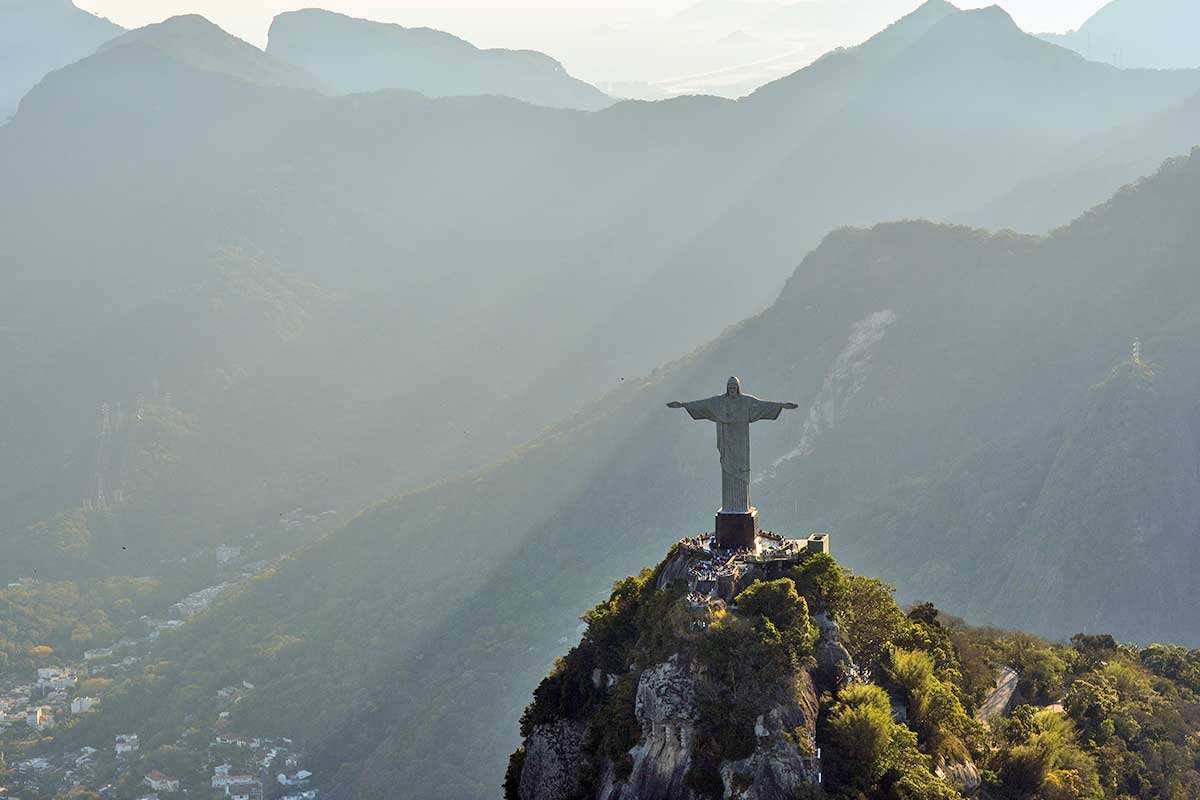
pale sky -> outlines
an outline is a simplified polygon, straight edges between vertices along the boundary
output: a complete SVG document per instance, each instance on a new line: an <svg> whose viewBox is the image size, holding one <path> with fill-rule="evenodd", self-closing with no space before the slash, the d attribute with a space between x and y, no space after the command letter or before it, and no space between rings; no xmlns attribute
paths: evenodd
<svg viewBox="0 0 1200 800"><path fill-rule="evenodd" d="M693 4L697 0L75 0L77 5L131 29L183 13L200 13L226 30L261 47L265 46L270 19L284 11L316 6L356 16L413 27L426 26L448 31L482 47L538 49L561 61L571 74L611 90L615 82L652 84L671 93L703 92L738 96L763 83L800 68L834 47L855 45L920 4L924 0L843 0L832 29L779 31L756 26L734 0L735 9L706 30L683 30L671 23L671 15ZM1076 28L1108 0L1001 0L1000 5L1028 32L1059 32ZM993 0L950 0L963 9L991 5ZM740 0L745 4L764 2L780 5L810 0ZM730 45L723 37L738 33L741 45ZM829 4L838 0L812 0Z"/></svg>
<svg viewBox="0 0 1200 800"><path fill-rule="evenodd" d="M78 6L107 17L127 27L136 27L182 13L200 13L232 32L249 40L262 43L271 18L281 11L316 6L360 16L404 24L408 16L415 20L433 17L440 13L455 17L473 12L502 24L502 15L533 22L539 16L556 25L573 16L583 22L593 22L611 13L627 14L631 12L670 13L691 4L690 0L513 0L333 0L290 1L286 0L75 0ZM1025 30L1033 32L1062 31L1078 27L1087 17L1105 4L1108 0L1003 0L999 2ZM964 0L954 3L963 9L992 5L991 0ZM844 0L848 6L861 6L864 13L870 14L874 0Z"/></svg>

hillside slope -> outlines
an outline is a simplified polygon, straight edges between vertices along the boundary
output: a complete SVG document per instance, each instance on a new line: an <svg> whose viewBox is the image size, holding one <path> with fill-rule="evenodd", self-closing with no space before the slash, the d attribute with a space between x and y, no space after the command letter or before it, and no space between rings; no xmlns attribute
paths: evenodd
<svg viewBox="0 0 1200 800"><path fill-rule="evenodd" d="M1176 569L1196 541L1186 500L1196 483L1186 431L1194 429L1200 289L1193 274L1200 154L1177 161L1046 239L918 223L835 232L800 266L775 305L682 360L617 389L493 469L382 505L295 558L199 625L167 655L190 681L207 672L247 675L262 690L239 711L238 723L255 730L321 720L313 751L348 797L384 797L398 785L438 786L437 797L488 796L525 692L574 632L576 615L603 593L612 575L634 572L678 534L710 527L720 481L710 430L665 412L664 401L712 395L729 374L740 374L749 392L800 402L801 412L755 426L755 499L766 527L779 531L832 530L843 562L896 581L902 599L930 598L984 623L1029 624L1050 635L1070 635L1111 612L1121 638L1200 641L1194 622L1158 591L1155 574ZM1064 422L1094 404L1088 388L1108 374L1136 335L1156 367L1170 375L1168 398L1130 406L1152 435L1144 448L1124 432L1125 412L1101 402L1082 430ZM1106 526L1061 528L1069 510L1100 495ZM443 770L436 755L451 740L470 746L476 765ZM1030 575L1029 560L1071 576L1072 602L1055 604L1068 585ZM1077 448L1094 433L1100 437L1105 473L1092 471L1093 454ZM1127 550L1132 532L1120 521L1144 522L1147 546ZM290 648L269 658L251 655L281 637ZM1109 492L1112 477L1127 470L1128 491ZM1120 613L1120 597L1137 597L1137 615ZM1149 446L1167 434L1177 442L1164 454ZM1175 500L1159 505L1153 483Z"/></svg>
<svg viewBox="0 0 1200 800"><path fill-rule="evenodd" d="M1192 427L1196 421L1194 403L1172 392L1170 371L1132 361L1116 368L1104 381L1092 389L1078 417L1066 432L1026 524L1016 531L1010 546L1011 571L993 604L1008 619L1023 619L1041 630L1061 630L1055 620L1063 615L1087 631L1108 627L1132 634L1140 630L1142 640L1178 628L1167 621L1187 617L1200 586L1192 566L1200 557L1200 499L1195 492L1200 478L1200 441ZM1081 594L1076 587L1090 584L1109 587L1112 591ZM1102 555L1081 561L1074 554L1092 548Z"/></svg>

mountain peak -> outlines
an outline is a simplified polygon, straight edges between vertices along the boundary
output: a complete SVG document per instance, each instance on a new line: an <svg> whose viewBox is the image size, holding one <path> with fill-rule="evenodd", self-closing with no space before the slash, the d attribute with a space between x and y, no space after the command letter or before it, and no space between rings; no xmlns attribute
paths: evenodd
<svg viewBox="0 0 1200 800"><path fill-rule="evenodd" d="M963 10L959 10L955 13L946 15L937 27L952 35L976 37L981 36L1026 36L1008 13L999 5L993 5L982 8Z"/></svg>
<svg viewBox="0 0 1200 800"><path fill-rule="evenodd" d="M919 7L905 17L911 17L916 15L937 14L942 15L959 11L959 8L946 0L927 0L919 6Z"/></svg>
<svg viewBox="0 0 1200 800"><path fill-rule="evenodd" d="M104 53L126 46L146 46L155 48L182 62L199 69L230 74L254 84L265 86L315 89L320 87L319 81L309 74L266 53L226 31L198 13L171 17L161 22L133 30L105 44L97 53Z"/></svg>
<svg viewBox="0 0 1200 800"><path fill-rule="evenodd" d="M370 35L374 43L379 44L406 41L415 44L456 48L474 51L480 49L468 41L448 32L426 27L409 27L399 24L356 17L326 9L313 7L283 12L273 18L268 34L269 42L288 38L297 29L341 36L353 34L359 36Z"/></svg>
<svg viewBox="0 0 1200 800"><path fill-rule="evenodd" d="M158 23L153 23L130 31L106 43L100 48L100 52L131 44L146 44L177 52L193 48L242 47L258 51L254 47L232 35L202 15L192 13L170 17Z"/></svg>

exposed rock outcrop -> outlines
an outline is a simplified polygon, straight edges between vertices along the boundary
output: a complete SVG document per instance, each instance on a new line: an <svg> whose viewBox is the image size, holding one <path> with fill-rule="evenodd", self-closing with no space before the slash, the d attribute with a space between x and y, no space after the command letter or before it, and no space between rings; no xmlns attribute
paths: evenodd
<svg viewBox="0 0 1200 800"><path fill-rule="evenodd" d="M798 674L796 690L788 703L776 705L756 722L757 748L749 758L722 764L721 771L727 797L736 797L742 800L774 800L778 798L794 798L805 785L817 782L820 771L819 761L816 757L815 726L818 710L816 693L810 676L807 672Z"/></svg>
<svg viewBox="0 0 1200 800"><path fill-rule="evenodd" d="M633 762L632 770L625 781L616 781L612 767L606 771L606 779L597 796L603 800L666 799L690 796L683 782L691 762L691 756L696 734L695 723L699 714L696 702L696 673L693 665L681 665L677 655L666 662L643 671L639 679L636 697L635 713L642 730L642 738L630 752Z"/></svg>
<svg viewBox="0 0 1200 800"><path fill-rule="evenodd" d="M937 777L947 782L964 794L970 794L978 790L982 782L980 772L973 762L969 760L949 762L939 759L935 766L934 773Z"/></svg>
<svg viewBox="0 0 1200 800"><path fill-rule="evenodd" d="M820 630L820 635L815 651L818 673L824 684L840 686L852 679L855 668L852 658L841 641L840 626L825 613L819 613L813 616Z"/></svg>
<svg viewBox="0 0 1200 800"><path fill-rule="evenodd" d="M580 789L580 783L578 767L588 726L583 722L565 719L538 726L526 740L526 754L520 780L519 800L566 800L577 796Z"/></svg>
<svg viewBox="0 0 1200 800"><path fill-rule="evenodd" d="M685 781L692 766L699 714L696 698L700 675L696 667L677 656L643 671L639 679L636 700L636 715L643 735L631 752L632 768L625 779L617 779L615 765L605 764L604 779L596 795L598 800L693 800L696 796ZM815 688L807 672L799 672L794 693L786 701L773 706L757 720L755 730L757 741L753 754L743 760L723 762L719 767L725 797L747 800L791 800L804 785L815 782L820 768L815 755L815 728L818 706Z"/></svg>

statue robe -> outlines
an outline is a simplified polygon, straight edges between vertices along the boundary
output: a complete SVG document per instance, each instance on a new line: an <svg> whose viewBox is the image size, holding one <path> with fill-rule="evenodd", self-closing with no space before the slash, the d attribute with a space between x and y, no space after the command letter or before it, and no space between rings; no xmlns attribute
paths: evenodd
<svg viewBox="0 0 1200 800"><path fill-rule="evenodd" d="M750 445L749 424L757 421L777 419L784 409L785 403L766 401L747 394L732 395L724 394L705 399L681 404L693 420L708 420L717 424L717 442L722 470L722 513L747 513L750 509Z"/></svg>

